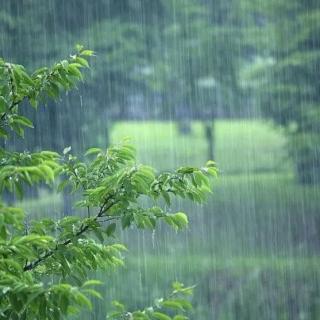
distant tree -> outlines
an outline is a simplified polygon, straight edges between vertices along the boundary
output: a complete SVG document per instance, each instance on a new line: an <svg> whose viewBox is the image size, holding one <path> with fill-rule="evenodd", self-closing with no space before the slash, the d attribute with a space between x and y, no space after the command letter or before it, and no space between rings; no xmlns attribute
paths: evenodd
<svg viewBox="0 0 320 320"><path fill-rule="evenodd" d="M81 194L81 199L75 204L78 208L86 211L86 215L71 215L58 220L47 217L40 219L27 219L22 209L0 203L0 319L61 319L67 315L77 313L81 307L91 308L90 296L102 298L98 291L92 289L100 282L87 279L89 270L105 269L123 264L122 253L125 249L124 245L115 242L115 231L120 228L125 229L133 225L142 229L147 228L154 229L157 223L162 220L177 230L186 226L188 222L187 216L181 212L176 213L168 212L172 198L178 197L187 198L197 202L202 202L211 190L209 176L216 176L215 164L210 160L204 168L182 167L175 171L156 174L154 168L136 163L134 148L125 142L105 150L94 148L88 150L83 161L71 154L70 148L66 148L62 154L52 151L18 152L0 148L0 191L2 196L5 190L22 197L25 184L31 187L43 181L53 187L53 181L59 182L58 190L64 189L68 184L72 190ZM31 120L21 114L22 109L30 105L36 108L49 99L57 99L62 91L72 89L83 77L82 68L88 67L87 59L93 52L78 45L77 52L66 59L54 64L51 68L43 67L30 75L23 66L0 60L0 139L8 139L13 131L23 138L25 127L33 127ZM183 315L191 306L184 296L192 293L192 289L175 282L172 293L166 298L157 300L155 305L139 311L129 312L121 303L114 303L115 311L109 315L109 319L188 319ZM151 200L152 205L148 206L141 198ZM167 210L161 207L165 201Z"/></svg>
<svg viewBox="0 0 320 320"><path fill-rule="evenodd" d="M256 89L260 89L260 98L262 110L266 116L271 118L278 124L285 128L288 139L288 149L295 165L297 176L300 183L320 183L320 175L320 79L319 75L320 61L320 1L279 0L281 1L269 1L260 6L256 6L256 12L264 22L257 29L261 30L260 35L264 36L265 45L257 49L261 62L264 58L264 62L254 69L253 74L257 81Z"/></svg>
<svg viewBox="0 0 320 320"><path fill-rule="evenodd" d="M164 0L163 2L165 12L163 30L159 33L159 40L154 44L152 65L154 72L149 74L149 78L154 90L162 93L164 101L164 108L169 118L177 120L181 128L185 131L185 123L191 119L201 120L204 126L204 134L208 144L208 156L213 157L215 141L214 132L214 120L222 114L228 116L240 107L240 91L238 81L238 74L243 53L242 34L243 23L240 18L245 14L238 2L232 0L224 1L202 1L192 0L182 1Z"/></svg>
<svg viewBox="0 0 320 320"><path fill-rule="evenodd" d="M210 158L214 157L214 121L218 116L239 114L241 94L238 78L238 74L245 48L245 35L243 31L247 20L246 1L224 0L211 1L205 0L121 0L101 0L82 2L79 6L75 0L47 1L35 0L31 2L19 1L12 3L1 0L2 8L2 54L33 67L56 59L58 53L66 51L70 44L81 42L90 45L99 55L86 86L82 89L82 98L63 97L64 103L80 106L90 104L94 112L86 113L86 119L82 118L83 112L70 124L68 116L59 122L57 115L61 112L59 104L46 113L38 113L35 120L46 124L53 129L45 145L54 150L60 151L64 142L62 137L67 137L75 147L75 151L82 151L84 145L89 143L88 139L81 144L76 134L80 126L84 132L89 125L92 131L97 127L100 134L91 134L100 143L108 141L110 123L114 119L128 119L138 115L134 112L130 114L131 98L141 95L142 115L143 119L155 117L175 120L182 132L189 132L190 119L196 118L202 121ZM45 144L38 133L29 138L29 148ZM72 114L73 107L65 112ZM93 115L99 113L99 120Z"/></svg>

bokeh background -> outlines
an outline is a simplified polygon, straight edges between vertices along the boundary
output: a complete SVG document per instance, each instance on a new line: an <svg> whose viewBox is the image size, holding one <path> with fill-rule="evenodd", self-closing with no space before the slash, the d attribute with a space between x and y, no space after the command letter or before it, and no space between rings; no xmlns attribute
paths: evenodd
<svg viewBox="0 0 320 320"><path fill-rule="evenodd" d="M189 213L191 227L178 234L163 226L154 231L131 231L118 235L129 247L125 267L117 271L91 275L106 282L101 291L105 300L95 302L93 313L82 313L78 319L104 320L112 299L119 299L133 308L144 306L163 294L173 280L197 285L193 299L194 309L191 319L240 320L315 320L320 318L320 46L320 2L315 0L63 0L0 0L0 56L9 61L22 64L30 70L53 63L69 54L78 42L96 52L85 80L74 92L64 95L60 100L41 107L37 113L25 106L24 111L35 123L35 130L27 131L25 142L16 136L4 144L6 148L18 150L54 149L60 152L70 145L74 153L79 155L90 146L105 147L129 136L137 148L139 160L162 171L186 164L201 166L208 158L217 161L220 173L208 202L200 207L187 202L175 202L174 207ZM28 191L21 204L31 217L46 215L61 217L75 212L72 203L75 197L53 193L45 185ZM17 201L8 197L7 201Z"/></svg>

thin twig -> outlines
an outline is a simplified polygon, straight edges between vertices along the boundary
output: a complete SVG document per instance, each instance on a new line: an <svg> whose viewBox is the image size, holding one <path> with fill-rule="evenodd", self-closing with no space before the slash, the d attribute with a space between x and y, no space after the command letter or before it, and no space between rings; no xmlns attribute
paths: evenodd
<svg viewBox="0 0 320 320"><path fill-rule="evenodd" d="M78 238L87 231L89 230L90 226L91 225L86 224L82 224L79 228L79 229L75 234L73 238L70 238L59 244L57 244L55 248L48 251L37 259L25 265L23 269L24 272L29 271L34 269L41 263L56 253L59 249L59 247L64 246L64 247L70 244L73 240ZM105 202L100 208L99 212L97 214L94 218L95 222L99 218L103 216L103 214L107 212L113 205L117 203L118 202L113 202L107 206L107 203L111 200L109 196Z"/></svg>

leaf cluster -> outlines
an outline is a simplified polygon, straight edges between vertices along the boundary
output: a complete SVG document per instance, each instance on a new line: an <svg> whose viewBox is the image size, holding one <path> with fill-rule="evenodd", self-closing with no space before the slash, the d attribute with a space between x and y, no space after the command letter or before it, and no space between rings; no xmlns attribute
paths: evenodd
<svg viewBox="0 0 320 320"><path fill-rule="evenodd" d="M125 306L117 301L113 301L113 306L115 310L107 316L107 319L122 320L128 319L133 320L185 320L190 319L186 316L186 312L192 309L192 306L188 298L188 296L192 295L194 287L185 287L182 283L174 282L172 286L173 288L171 293L165 298L156 299L153 306L150 306L142 310L128 311Z"/></svg>
<svg viewBox="0 0 320 320"><path fill-rule="evenodd" d="M83 307L91 308L90 296L101 298L99 293L90 286L98 284L95 280L87 281L90 270L111 269L123 265L123 253L126 249L124 245L117 242L116 235L117 230L132 227L154 229L159 221L163 221L176 230L186 227L189 221L185 213L171 211L171 201L177 197L186 198L196 202L202 202L211 191L210 177L215 177L217 172L214 161L209 161L203 168L189 167L182 167L174 171L158 173L151 167L137 163L135 149L127 140L108 149L90 148L82 159L71 154L71 147L66 147L62 154L50 151L42 151L35 153L26 152L20 153L0 149L0 192L13 192L22 198L25 185L30 187L43 181L53 188L62 191L68 186L82 197L74 206L84 209L88 213L68 216L58 220L50 218L33 220L26 216L22 209L8 206L0 201L0 319L60 319L69 314L74 314ZM77 81L82 79L82 67L88 67L87 57L93 54L79 45L76 54L56 64L51 69L41 68L29 76L23 67L2 62L3 72L1 76L1 100L6 102L1 114L0 125L6 137L10 129L22 135L23 130L29 120L22 121L19 108L25 100L35 107L49 98L57 98L61 91L72 89ZM157 311L152 311L149 318L142 318L143 311L134 313L134 319L172 319L161 312L162 308L173 309L188 309L189 303L171 298L157 303ZM176 285L174 295L185 293L189 290ZM181 315L176 315L174 319L185 319Z"/></svg>
<svg viewBox="0 0 320 320"><path fill-rule="evenodd" d="M83 79L83 75L81 69L89 67L87 58L93 55L93 51L84 49L82 46L77 46L77 52L68 58L54 64L51 68L45 67L38 69L31 74L21 65L10 63L0 59L0 137L8 137L10 129L23 138L25 129L27 127L32 128L33 124L29 119L21 115L19 111L20 106L25 100L36 109L39 103L45 103L49 99L57 99L62 91L70 90L76 86L77 82Z"/></svg>

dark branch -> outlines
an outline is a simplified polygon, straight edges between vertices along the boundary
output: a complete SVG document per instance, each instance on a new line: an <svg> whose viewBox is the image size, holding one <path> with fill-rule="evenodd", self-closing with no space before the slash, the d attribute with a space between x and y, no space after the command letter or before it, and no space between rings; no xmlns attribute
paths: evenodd
<svg viewBox="0 0 320 320"><path fill-rule="evenodd" d="M83 234L90 229L90 225L86 224L82 224L79 228L79 229L75 234L73 238L70 238L61 243L57 244L54 249L48 251L37 259L33 261L26 264L23 269L24 272L33 270L34 269L40 264L50 257L54 255L59 249L59 248L68 246L74 240L78 238ZM102 217L113 205L117 203L118 202L114 201L108 205L109 200L111 200L110 197L106 199L105 203L101 206L99 211L95 217L94 218L95 221L99 221L97 220Z"/></svg>
<svg viewBox="0 0 320 320"><path fill-rule="evenodd" d="M22 100L20 101L15 101L16 95L16 89L14 81L13 73L12 69L11 64L6 64L6 68L9 76L9 83L10 89L12 96L12 102L9 108L8 112L3 113L0 119L2 121L4 121L7 115L12 111L15 106L22 102Z"/></svg>

